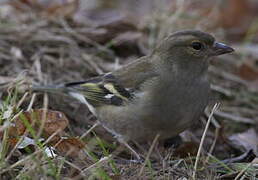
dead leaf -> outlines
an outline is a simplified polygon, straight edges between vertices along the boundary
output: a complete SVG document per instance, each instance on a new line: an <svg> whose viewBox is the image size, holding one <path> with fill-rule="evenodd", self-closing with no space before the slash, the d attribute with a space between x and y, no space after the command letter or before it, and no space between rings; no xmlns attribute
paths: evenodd
<svg viewBox="0 0 258 180"><path fill-rule="evenodd" d="M253 60L249 59L245 61L239 66L237 74L243 79L249 81L245 84L248 86L248 89L255 92L258 91L258 60L256 59Z"/></svg>
<svg viewBox="0 0 258 180"><path fill-rule="evenodd" d="M16 143L17 144L19 140L18 138L9 138L8 141L9 145L11 148L15 147Z"/></svg>
<svg viewBox="0 0 258 180"><path fill-rule="evenodd" d="M60 4L62 3L56 4L58 3L51 5L53 6L48 7L44 13L46 16L53 17L72 17L76 12L78 8L79 4L79 0L69 0L65 1L62 1L66 3Z"/></svg>
<svg viewBox="0 0 258 180"><path fill-rule="evenodd" d="M28 9L32 9L36 10L37 8L37 10L41 8L41 6L38 1L39 0L14 0L10 2L7 3L10 5L16 9L16 10L20 11L24 11L24 12L28 10Z"/></svg>
<svg viewBox="0 0 258 180"><path fill-rule="evenodd" d="M101 44L107 43L115 38L119 35L126 32L137 32L140 30L137 26L137 21L133 17L127 16L117 11L107 10L103 10L99 11L97 10L93 10L91 11L83 11L76 16L74 18L75 22L82 24L86 22L91 26L92 30L85 32L85 36L92 40L97 42Z"/></svg>
<svg viewBox="0 0 258 180"><path fill-rule="evenodd" d="M10 127L10 136L22 136L25 131L27 127L24 123L24 120L27 120L33 127L36 133L38 131L41 126L41 123L44 123L43 132L46 137L50 137L49 136L57 131L61 132L62 131L66 128L68 124L68 120L64 114L64 113L57 111L47 110L46 113L45 117L45 122L43 122L44 116L44 110L42 109L37 109L27 112L23 112L19 117L14 120L13 124L14 125Z"/></svg>
<svg viewBox="0 0 258 180"><path fill-rule="evenodd" d="M244 152L249 150L252 149L257 156L258 152L258 135L254 128L251 128L246 131L241 133L234 134L229 137L229 139L232 143L237 149L242 149Z"/></svg>
<svg viewBox="0 0 258 180"><path fill-rule="evenodd" d="M33 11L39 15L42 15L46 17L69 17L73 16L76 11L77 11L79 3L79 0L51 0L53 1L47 0L14 0L8 3L8 4L15 8L17 10L21 12Z"/></svg>
<svg viewBox="0 0 258 180"><path fill-rule="evenodd" d="M72 138L62 138L59 142L55 144L51 143L52 147L53 145L55 149L56 147L56 150L65 155L72 156L72 157L76 157L81 150L85 147L84 143L78 138L70 137Z"/></svg>
<svg viewBox="0 0 258 180"><path fill-rule="evenodd" d="M191 156L196 156L198 149L199 145L197 143L191 142L185 142L182 144L177 148L176 149L173 155L181 158L185 158Z"/></svg>
<svg viewBox="0 0 258 180"><path fill-rule="evenodd" d="M236 27L240 25L243 21L245 18L250 16L250 13L252 13L250 5L249 0L229 0L226 2L222 3L221 8L222 10L220 14L221 16L221 22L223 27L228 28ZM238 20L236 21L232 21L232 18L236 18ZM223 18L223 22L222 20Z"/></svg>
<svg viewBox="0 0 258 180"><path fill-rule="evenodd" d="M255 20L257 13L257 2L252 2L249 0L229 0L227 1L223 1L220 6L218 25L222 27L227 30L225 32L227 33L228 37L234 40L239 40L242 38L244 38L254 20Z"/></svg>
<svg viewBox="0 0 258 180"><path fill-rule="evenodd" d="M257 80L258 80L258 66L256 65L258 62L257 60L247 60L245 61L239 66L238 71L238 75L242 78L246 80L252 81Z"/></svg>
<svg viewBox="0 0 258 180"><path fill-rule="evenodd" d="M140 40L142 37L142 33L138 32L132 32L128 31L120 34L112 40L112 48L116 53L118 56L125 57L135 54L144 55L139 46Z"/></svg>

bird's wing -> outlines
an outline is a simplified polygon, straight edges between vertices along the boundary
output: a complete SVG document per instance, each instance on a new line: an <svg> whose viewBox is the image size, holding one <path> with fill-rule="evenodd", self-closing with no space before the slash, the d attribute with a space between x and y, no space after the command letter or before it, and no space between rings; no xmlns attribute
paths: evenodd
<svg viewBox="0 0 258 180"><path fill-rule="evenodd" d="M139 59L128 64L117 70L112 72L112 76L113 74L119 82L119 84L120 84L126 88L132 88L136 89L140 87L142 83L143 83L153 77L157 76L157 74L155 72L155 68L154 68L152 63L151 62L151 58L153 57L147 56L146 56Z"/></svg>
<svg viewBox="0 0 258 180"><path fill-rule="evenodd" d="M95 108L96 107L105 105L109 105L120 106L130 101L133 97L132 92L131 92L120 85L116 79L113 75L109 73L110 74L105 74L85 81L68 83L64 85L67 89L69 94L84 103Z"/></svg>

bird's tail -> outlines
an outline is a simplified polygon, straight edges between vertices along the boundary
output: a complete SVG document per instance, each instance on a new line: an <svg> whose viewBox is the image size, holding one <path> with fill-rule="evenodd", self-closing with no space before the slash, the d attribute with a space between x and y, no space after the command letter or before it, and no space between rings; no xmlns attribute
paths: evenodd
<svg viewBox="0 0 258 180"><path fill-rule="evenodd" d="M33 85L31 88L32 91L35 92L39 92L54 93L59 93L63 94L63 93L67 92L67 88L63 85L53 85L41 86Z"/></svg>

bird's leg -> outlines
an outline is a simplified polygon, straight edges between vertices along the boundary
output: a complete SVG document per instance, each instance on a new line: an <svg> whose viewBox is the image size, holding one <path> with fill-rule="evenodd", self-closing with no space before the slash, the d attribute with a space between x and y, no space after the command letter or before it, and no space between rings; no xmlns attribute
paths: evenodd
<svg viewBox="0 0 258 180"><path fill-rule="evenodd" d="M117 137L116 135L116 138L119 142L120 143L122 144L130 150L137 159L137 160L141 160L140 156L126 141L121 137Z"/></svg>

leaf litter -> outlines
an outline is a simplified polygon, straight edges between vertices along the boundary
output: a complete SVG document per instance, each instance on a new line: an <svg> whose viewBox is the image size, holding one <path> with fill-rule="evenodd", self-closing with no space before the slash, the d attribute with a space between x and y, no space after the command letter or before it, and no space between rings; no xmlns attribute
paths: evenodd
<svg viewBox="0 0 258 180"><path fill-rule="evenodd" d="M134 163L129 161L128 152L117 150L116 143L101 127L96 127L82 139L76 138L85 133L90 126L95 124L95 119L84 106L77 103L71 99L50 95L49 104L45 109L41 109L44 103L44 98L40 95L34 96L33 103L27 95L17 108L17 102L24 92L29 89L29 84L55 84L88 78L104 72L111 71L132 60L148 53L155 43L172 31L188 28L200 28L214 34L220 39L227 40L237 47L237 53L213 60L210 70L210 78L212 82L214 102L219 101L221 105L219 111L215 112L203 145L201 157L209 156L209 162L200 159L198 166L203 167L213 164L216 159L224 160L242 156L247 157L250 149L257 155L258 100L257 95L257 44L258 40L256 23L257 15L257 3L246 0L229 1L221 6L221 1L214 1L207 3L201 0L190 2L164 0L158 5L153 1L141 1L140 3L144 10L138 11L134 3L125 1L117 3L111 2L92 4L92 9L82 1L76 0L59 1L37 0L17 0L1 5L0 10L1 19L0 38L0 71L1 120L0 135L2 140L1 157L5 156L11 166L5 166L0 172L2 177L10 177L17 173L14 168L18 167L22 170L17 175L22 176L26 169L31 176L44 176L46 171L42 172L34 159L29 159L26 166L25 159L35 154L47 167L52 163L40 153L45 152L56 164L60 171L54 171L50 176L75 177L79 178L92 177L121 177L135 180L141 168L141 178L188 178L192 177L191 163L201 138L207 117L203 116L201 122L196 127L189 130L187 140L182 143L179 148L159 150L162 160L150 159L144 168L140 162ZM244 164L239 158L232 162L221 161L227 168L232 170L231 174L217 167L198 171L196 177L202 179L231 176L233 178L255 176L256 171L248 171L244 168L254 168L258 166L254 156ZM26 70L25 81L17 81L17 75ZM34 166L39 174L32 173L29 164ZM29 155L23 152L29 146L33 146L30 150ZM5 149L4 142L10 143L10 148ZM131 6L134 13L126 13ZM240 21L231 21L232 18Z"/></svg>

